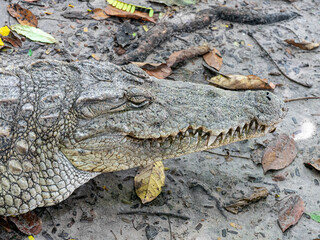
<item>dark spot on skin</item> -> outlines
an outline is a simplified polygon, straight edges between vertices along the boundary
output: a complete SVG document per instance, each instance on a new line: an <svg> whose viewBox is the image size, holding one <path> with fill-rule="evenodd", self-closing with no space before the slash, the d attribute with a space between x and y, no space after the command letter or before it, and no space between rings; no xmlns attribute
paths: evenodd
<svg viewBox="0 0 320 240"><path fill-rule="evenodd" d="M267 98L270 102L271 100L271 99L268 95Z"/></svg>

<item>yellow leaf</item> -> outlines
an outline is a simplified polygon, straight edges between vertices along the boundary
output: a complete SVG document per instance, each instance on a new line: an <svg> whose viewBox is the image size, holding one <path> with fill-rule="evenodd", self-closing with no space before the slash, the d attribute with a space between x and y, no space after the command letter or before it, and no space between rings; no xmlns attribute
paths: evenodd
<svg viewBox="0 0 320 240"><path fill-rule="evenodd" d="M69 7L74 8L74 5L70 4L68 4Z"/></svg>
<svg viewBox="0 0 320 240"><path fill-rule="evenodd" d="M2 36L6 36L10 33L10 29L6 26L0 28L0 33Z"/></svg>
<svg viewBox="0 0 320 240"><path fill-rule="evenodd" d="M4 44L1 38L0 39L0 46L4 46Z"/></svg>
<svg viewBox="0 0 320 240"><path fill-rule="evenodd" d="M35 240L35 238L31 235L29 235L28 238L30 240Z"/></svg>
<svg viewBox="0 0 320 240"><path fill-rule="evenodd" d="M95 60L100 61L101 58L96 54L93 54L91 55Z"/></svg>
<svg viewBox="0 0 320 240"><path fill-rule="evenodd" d="M45 11L44 13L47 15L52 15L53 13L54 12Z"/></svg>
<svg viewBox="0 0 320 240"><path fill-rule="evenodd" d="M165 181L164 167L162 161L158 161L145 167L141 169L134 179L136 192L143 204L151 201L157 197L160 194Z"/></svg>
<svg viewBox="0 0 320 240"><path fill-rule="evenodd" d="M84 27L83 31L86 32L88 32L88 28L86 27Z"/></svg>

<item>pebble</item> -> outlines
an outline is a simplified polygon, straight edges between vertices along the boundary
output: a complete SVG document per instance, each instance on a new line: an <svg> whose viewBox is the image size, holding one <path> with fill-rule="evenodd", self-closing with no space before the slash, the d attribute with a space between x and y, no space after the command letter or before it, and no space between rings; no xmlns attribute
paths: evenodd
<svg viewBox="0 0 320 240"><path fill-rule="evenodd" d="M222 232L222 237L226 237L227 236L227 232L226 229L223 229Z"/></svg>

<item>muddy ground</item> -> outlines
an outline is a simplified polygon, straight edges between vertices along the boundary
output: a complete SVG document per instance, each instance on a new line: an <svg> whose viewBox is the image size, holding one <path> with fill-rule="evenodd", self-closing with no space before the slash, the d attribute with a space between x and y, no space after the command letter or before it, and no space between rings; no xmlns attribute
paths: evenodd
<svg viewBox="0 0 320 240"><path fill-rule="evenodd" d="M34 239L77 239L81 240L112 239L195 239L199 240L236 239L313 239L320 238L320 225L304 214L298 223L283 234L278 225L277 216L279 201L293 193L300 195L304 200L306 213L320 211L319 187L320 173L306 168L303 163L309 159L320 159L320 100L305 100L287 103L289 110L287 115L275 132L257 140L249 140L212 150L213 153L203 152L163 161L168 169L166 183L160 196L150 204L142 205L134 192L133 181L137 169L113 173L103 174L76 190L71 197L57 206L49 207L39 211L43 221L43 231ZM209 5L224 4L228 6L274 12L285 11L298 12L302 16L290 21L266 25L254 26L218 21L203 29L190 33L178 34L156 48L147 60L162 61L174 51L208 42L211 47L218 47L224 59L222 71L226 73L253 74L266 78L277 84L283 84L274 90L275 94L285 99L320 95L320 50L304 51L289 46L282 40L291 38L310 41L320 41L320 4L318 0L298 0L293 3L280 0L267 0L261 1L245 0L215 1L199 2L194 9L207 7ZM25 41L21 49L15 49L0 53L0 66L6 66L20 61L27 63L37 59L55 59L71 61L85 59L95 60L91 56L94 52L102 60L109 60L116 56L115 49L115 35L129 23L139 35L145 34L142 25L146 24L150 29L154 24L116 18L98 21L94 20L76 20L63 18L61 14L68 10L85 11L91 7L103 7L107 4L103 0L77 1L53 1L41 0L37 2L47 8L23 3L20 4L39 16L39 27L54 36L60 43L56 45L47 45ZM251 156L259 148L264 148L266 140L273 140L282 132L295 137L298 153L293 163L285 169L264 174L261 165L254 163ZM252 204L236 215L217 208L217 201L222 205L242 196L255 186L264 186L271 192L266 199ZM207 73L202 66L202 58L195 58L177 67L169 79L205 83ZM270 76L269 73L278 71L268 58L246 33L251 30L259 42L263 45L286 74L299 81L313 83L313 88L306 88L291 82L283 76ZM126 211L167 212L189 217L189 220L173 217L130 214L117 215ZM0 0L0 26L16 23L6 12L6 4L18 2ZM7 233L0 228L0 239L27 239L17 232ZM139 0L140 5L153 6L155 10L165 11L165 6ZM280 173L289 173L283 182L274 182L272 176ZM237 223L241 228L232 227L230 223ZM43 11L51 11L53 15L44 15ZM32 56L27 56L30 48L33 52ZM182 8L176 8L179 12L187 10ZM231 158L226 158L227 152L231 154ZM75 5L72 10L67 4ZM88 32L82 31L87 26Z"/></svg>

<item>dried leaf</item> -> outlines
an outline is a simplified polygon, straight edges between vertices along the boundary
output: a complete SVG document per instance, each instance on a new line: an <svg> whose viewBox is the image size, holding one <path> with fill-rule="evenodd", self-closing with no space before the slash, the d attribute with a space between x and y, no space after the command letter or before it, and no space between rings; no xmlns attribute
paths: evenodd
<svg viewBox="0 0 320 240"><path fill-rule="evenodd" d="M293 195L288 198L281 201L281 206L279 210L278 222L282 231L286 231L289 227L297 223L302 215L304 211L304 202L300 196L295 194L296 195Z"/></svg>
<svg viewBox="0 0 320 240"><path fill-rule="evenodd" d="M310 162L306 162L304 163L306 167L311 167L317 170L318 171L320 171L320 159L316 160L313 160L313 158Z"/></svg>
<svg viewBox="0 0 320 240"><path fill-rule="evenodd" d="M156 18L154 17L150 17L147 13L136 11L134 13L121 10L114 7L110 5L108 5L104 10L106 14L110 16L114 16L126 18L131 18L140 20L145 21L156 23Z"/></svg>
<svg viewBox="0 0 320 240"><path fill-rule="evenodd" d="M54 43L57 41L51 35L45 32L40 29L30 26L18 24L10 26L11 29L19 34L24 36L28 38L33 41L36 41L46 43Z"/></svg>
<svg viewBox="0 0 320 240"><path fill-rule="evenodd" d="M262 166L264 170L264 174L265 173L270 170L278 170L286 167L295 159L297 152L294 139L285 134L281 134L275 141L270 142L265 151L264 154L262 161Z"/></svg>
<svg viewBox="0 0 320 240"><path fill-rule="evenodd" d="M214 77L208 80L208 81L216 86L226 89L233 90L272 90L276 87L273 83L269 82L265 79L262 79L257 76L253 75L243 76L245 75L219 75Z"/></svg>
<svg viewBox="0 0 320 240"><path fill-rule="evenodd" d="M10 232L12 231L10 226L8 222L8 217L2 216L0 216L0 226L4 228L6 232Z"/></svg>
<svg viewBox="0 0 320 240"><path fill-rule="evenodd" d="M158 161L145 167L141 169L134 179L136 192L143 204L151 201L157 197L160 194L165 181L164 167L162 161Z"/></svg>
<svg viewBox="0 0 320 240"><path fill-rule="evenodd" d="M312 50L319 47L320 46L320 42L316 43L309 42L305 41L299 42L295 42L295 40L291 39L285 39L287 40L283 40L287 43L294 46L304 50Z"/></svg>
<svg viewBox="0 0 320 240"><path fill-rule="evenodd" d="M208 44L203 44L205 45L197 46L193 47L179 51L177 51L171 54L166 62L169 68L170 67L171 67L187 59L188 59L201 55L203 55L209 52L210 50Z"/></svg>
<svg viewBox="0 0 320 240"><path fill-rule="evenodd" d="M29 235L36 235L40 233L42 229L42 221L32 210L31 212L13 217L13 216L8 217L9 220L13 222L22 233Z"/></svg>
<svg viewBox="0 0 320 240"><path fill-rule="evenodd" d="M138 66L144 70L148 75L153 76L159 79L163 79L167 77L172 73L172 69L169 67L164 63L156 64L158 63L153 63L135 62L131 62L134 64Z"/></svg>
<svg viewBox="0 0 320 240"><path fill-rule="evenodd" d="M320 223L320 212L316 212L308 214L311 218L312 219L315 221L318 221L316 222Z"/></svg>
<svg viewBox="0 0 320 240"><path fill-rule="evenodd" d="M96 54L93 54L91 55L95 60L100 61L101 60L100 56Z"/></svg>
<svg viewBox="0 0 320 240"><path fill-rule="evenodd" d="M22 8L19 4L10 4L7 6L7 10L11 16L15 17L20 24L35 27L37 27L38 23L38 21L36 17L30 10Z"/></svg>
<svg viewBox="0 0 320 240"><path fill-rule="evenodd" d="M101 20L109 18L111 16L109 16L103 11L104 10L100 8L96 8L92 10L93 14L91 17L96 20Z"/></svg>
<svg viewBox="0 0 320 240"><path fill-rule="evenodd" d="M222 56L221 55L219 51L215 48L208 53L203 56L203 58L208 65L214 68L219 71L221 69L223 62Z"/></svg>
<svg viewBox="0 0 320 240"><path fill-rule="evenodd" d="M0 46L4 46L4 44L1 38L0 39Z"/></svg>
<svg viewBox="0 0 320 240"><path fill-rule="evenodd" d="M267 197L269 193L267 189L264 187L257 187L254 189L254 193L252 194L248 197L237 200L235 203L229 204L224 207L226 210L232 213L237 214L239 211L240 210L246 206L247 206L252 203L256 202L262 199Z"/></svg>

